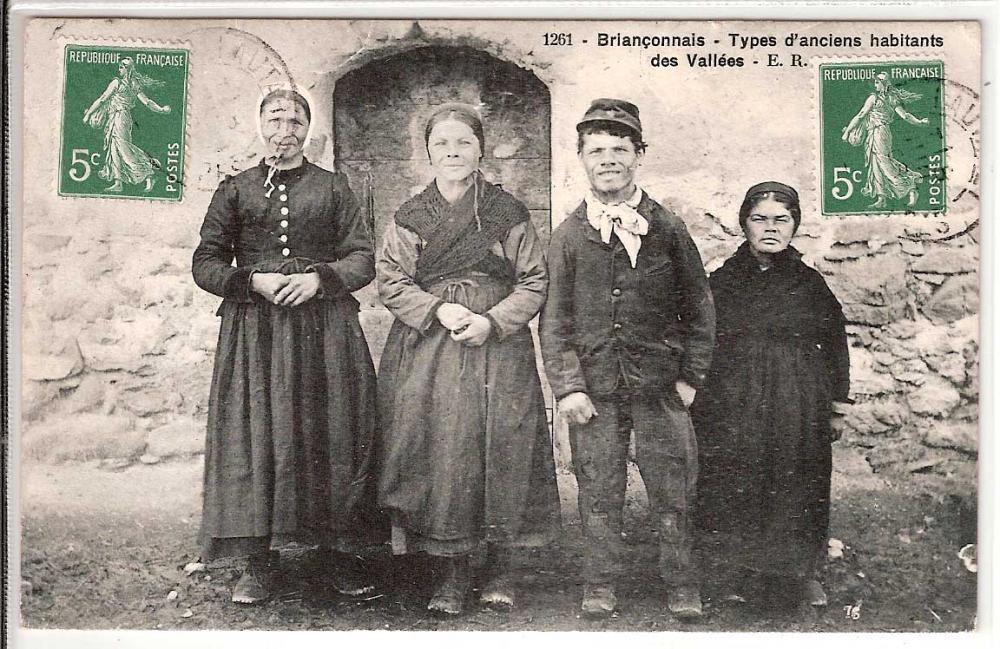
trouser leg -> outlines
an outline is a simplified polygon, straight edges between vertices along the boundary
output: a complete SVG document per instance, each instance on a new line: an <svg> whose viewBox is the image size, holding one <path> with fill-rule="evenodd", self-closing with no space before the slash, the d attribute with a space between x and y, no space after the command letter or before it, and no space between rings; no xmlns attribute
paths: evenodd
<svg viewBox="0 0 1000 649"><path fill-rule="evenodd" d="M626 485L626 462L628 450L629 429L623 426L621 404L616 400L601 400L593 402L599 414L584 425L570 425L569 430L574 469L578 485L578 502L583 526L585 547L583 577L587 583L604 583L609 581L619 572L622 515Z"/></svg>
<svg viewBox="0 0 1000 649"><path fill-rule="evenodd" d="M698 579L694 556L693 510L696 500L697 460L697 445L694 430L687 411L676 395L666 398L635 398L632 408L636 446L636 460L647 490L651 512L659 529L659 574L669 586L697 585Z"/></svg>

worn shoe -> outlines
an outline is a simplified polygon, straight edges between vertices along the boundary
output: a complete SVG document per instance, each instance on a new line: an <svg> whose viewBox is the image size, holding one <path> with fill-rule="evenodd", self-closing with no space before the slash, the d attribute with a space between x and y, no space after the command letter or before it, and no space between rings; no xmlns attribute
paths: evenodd
<svg viewBox="0 0 1000 649"><path fill-rule="evenodd" d="M375 587L365 561L357 555L328 549L321 549L319 559L327 581L339 594L355 597L361 596L374 591Z"/></svg>
<svg viewBox="0 0 1000 649"><path fill-rule="evenodd" d="M679 587L672 591L668 599L668 608L675 617L682 621L694 621L700 619L703 613L699 589L696 587Z"/></svg>
<svg viewBox="0 0 1000 649"><path fill-rule="evenodd" d="M445 577L427 605L429 611L450 616L457 616L463 612L465 603L470 587L470 577L468 557L459 557L447 558L445 566Z"/></svg>
<svg viewBox="0 0 1000 649"><path fill-rule="evenodd" d="M617 599L613 587L609 584L586 584L583 599L581 605L581 611L583 615L589 618L603 618L611 616L617 608Z"/></svg>
<svg viewBox="0 0 1000 649"><path fill-rule="evenodd" d="M495 576L488 581L480 593L480 602L488 607L499 609L509 609L514 607L515 603L515 592L513 584L509 576L505 574Z"/></svg>
<svg viewBox="0 0 1000 649"><path fill-rule="evenodd" d="M803 588L804 599L810 606L819 607L828 606L828 597L821 584L817 580L811 579L805 582Z"/></svg>
<svg viewBox="0 0 1000 649"><path fill-rule="evenodd" d="M270 585L272 580L271 571L271 563L269 555L264 557L252 557L247 561L247 565L233 589L231 601L238 604L252 605L262 603L270 597Z"/></svg>
<svg viewBox="0 0 1000 649"><path fill-rule="evenodd" d="M510 576L511 554L510 548L493 543L488 546L484 577L486 582L480 593L480 603L486 606L497 609L511 609L515 604L515 592L512 580Z"/></svg>

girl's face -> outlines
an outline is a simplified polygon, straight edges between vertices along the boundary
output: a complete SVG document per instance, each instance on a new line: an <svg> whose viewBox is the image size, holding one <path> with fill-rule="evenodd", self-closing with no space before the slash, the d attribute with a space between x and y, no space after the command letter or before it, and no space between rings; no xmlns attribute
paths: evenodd
<svg viewBox="0 0 1000 649"><path fill-rule="evenodd" d="M469 125L454 119L447 119L433 126L428 139L427 146L431 163L437 177L448 181L461 181L466 179L478 168L482 153L479 141Z"/></svg>
<svg viewBox="0 0 1000 649"><path fill-rule="evenodd" d="M784 204L766 197L755 204L746 220L745 233L749 244L754 251L767 255L778 253L786 249L792 240L795 228L795 222L789 210Z"/></svg>

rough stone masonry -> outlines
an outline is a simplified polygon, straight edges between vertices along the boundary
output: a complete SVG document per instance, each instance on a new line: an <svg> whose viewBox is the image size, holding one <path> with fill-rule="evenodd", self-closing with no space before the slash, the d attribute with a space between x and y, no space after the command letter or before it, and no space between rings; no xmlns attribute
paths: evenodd
<svg viewBox="0 0 1000 649"><path fill-rule="evenodd" d="M626 96L641 107L650 145L639 179L650 194L685 220L711 271L741 242L736 215L744 189L766 176L798 186L804 198L804 221L794 244L827 277L850 322L854 406L843 422L844 442L862 448L871 467L883 473L933 472L954 475L974 489L978 411L978 204L965 204L941 219L916 216L822 218L815 210L813 101L806 82L790 84L766 69L743 68L738 85L732 71L658 71L641 67L635 56L593 57L558 48L538 47L536 29L499 23L400 22L240 21L239 28L267 42L283 59L315 101L309 158L330 169L335 163L334 93L339 77L368 63L376 70L379 59L423 47L469 47L530 71L549 88L552 131L550 167L552 221L557 222L577 204L585 187L576 157L573 121L594 96ZM190 259L207 202L223 175L253 165L260 155L254 118L257 95L253 70L226 54L224 39L211 30L193 35L192 26L176 22L110 20L74 23L74 35L99 39L110 33L190 42L191 58L188 186L182 204L166 205L119 200L58 198L47 179L54 177L59 137L51 116L58 114L59 84L26 83L26 170L23 246L23 450L25 457L48 461L99 459L148 462L201 452L213 353L218 333L217 299L196 289L190 277ZM26 79L60 79L60 56L52 54L60 20L32 21L27 33ZM389 320L370 288L361 292L363 325L377 357ZM979 79L972 64L940 51L949 73ZM677 33L696 31L718 37L724 28L710 24L678 24ZM496 158L514 159L530 142L506 141ZM396 180L414 192L430 177L408 172ZM746 87L766 87L766 105L746 100Z"/></svg>

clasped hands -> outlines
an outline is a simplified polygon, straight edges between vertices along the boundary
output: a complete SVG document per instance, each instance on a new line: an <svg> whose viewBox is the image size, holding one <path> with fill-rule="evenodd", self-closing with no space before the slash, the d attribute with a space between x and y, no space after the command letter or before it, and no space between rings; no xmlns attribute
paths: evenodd
<svg viewBox="0 0 1000 649"><path fill-rule="evenodd" d="M304 303L316 296L319 292L321 287L321 281L317 272L298 273L287 275L276 273L255 272L251 279L251 290L261 295L271 303L278 306L296 306Z"/></svg>
<svg viewBox="0 0 1000 649"><path fill-rule="evenodd" d="M470 346L478 347L485 343L492 329L491 321L484 316L475 313L460 304L450 303L443 303L437 308L436 315L439 322L451 332L450 337L455 341Z"/></svg>

